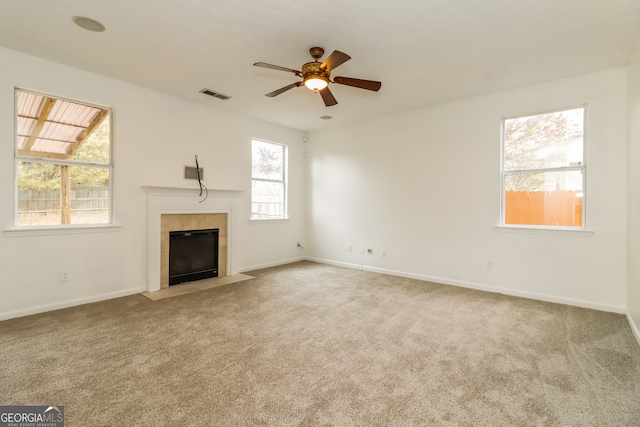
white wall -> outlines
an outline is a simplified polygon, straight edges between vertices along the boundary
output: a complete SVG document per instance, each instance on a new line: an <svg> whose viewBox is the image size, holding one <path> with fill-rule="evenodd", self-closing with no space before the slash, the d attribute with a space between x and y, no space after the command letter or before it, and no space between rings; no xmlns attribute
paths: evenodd
<svg viewBox="0 0 640 427"><path fill-rule="evenodd" d="M628 194L629 200L629 252L628 256L629 272L629 278L627 299L629 319L637 339L640 343L640 289L640 40L636 47L628 69L629 79L629 190Z"/></svg>
<svg viewBox="0 0 640 427"><path fill-rule="evenodd" d="M619 312L626 310L627 256L627 68L616 68L598 72L395 115L340 128L315 132L309 134L308 221L308 256L318 260L471 287ZM576 106L588 102L586 221L593 234L577 235L498 231L500 203L500 118L523 115ZM359 254L359 246L373 247L374 255ZM487 262L493 263L493 270L487 270ZM380 256L383 248L388 255Z"/></svg>
<svg viewBox="0 0 640 427"><path fill-rule="evenodd" d="M0 48L0 196L4 201L0 206L0 228L7 231L13 224L14 86L68 98L109 106L115 111L113 123L115 160L114 187L115 217L121 228L108 232L34 236L11 236L0 231L0 255L2 275L0 282L0 319L96 300L134 293L146 289L146 195L141 186L196 187L196 182L182 179L183 165L194 165L195 153L205 171L205 185L211 189L244 190L237 205L245 212L234 226L239 244L238 259L233 261L238 271L290 261L301 257L295 242L302 240L304 228L304 173L302 133L289 129L234 114L87 72ZM289 145L290 205L291 220L272 223L249 223L251 156L251 137L283 143ZM69 269L71 280L65 284L58 281L60 269Z"/></svg>

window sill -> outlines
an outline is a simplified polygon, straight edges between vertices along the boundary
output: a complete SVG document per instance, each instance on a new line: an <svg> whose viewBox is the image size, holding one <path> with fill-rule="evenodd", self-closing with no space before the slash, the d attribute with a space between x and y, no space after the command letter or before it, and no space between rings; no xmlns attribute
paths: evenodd
<svg viewBox="0 0 640 427"><path fill-rule="evenodd" d="M95 233L114 232L119 231L121 225L106 224L104 225L77 225L41 227L36 226L32 227L16 227L4 230L4 234L8 237L35 236L59 235Z"/></svg>
<svg viewBox="0 0 640 427"><path fill-rule="evenodd" d="M592 237L595 232L594 230L589 230L580 228L556 227L534 227L526 226L504 225L499 226L494 226L494 230L499 232L531 234L548 235L555 235L577 237Z"/></svg>
<svg viewBox="0 0 640 427"><path fill-rule="evenodd" d="M288 218L276 218L270 219L272 218L256 219L249 218L249 223L253 223L266 222L270 223L277 222L285 222L290 220L290 218L286 217Z"/></svg>

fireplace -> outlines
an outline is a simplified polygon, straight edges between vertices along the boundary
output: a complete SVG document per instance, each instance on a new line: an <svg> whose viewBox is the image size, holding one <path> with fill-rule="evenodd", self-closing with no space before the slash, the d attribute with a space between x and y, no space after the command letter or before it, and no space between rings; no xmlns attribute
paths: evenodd
<svg viewBox="0 0 640 427"><path fill-rule="evenodd" d="M227 233L227 214L215 213L217 214L165 214L161 215L161 289L177 283L172 283L170 276L173 273L170 271L171 245L171 237L173 233L178 233L183 232L190 233L200 230L218 230L217 236L218 242L216 249L218 259L216 263L217 273L217 277L223 277L228 275L227 270L227 248L228 244ZM184 279L177 282L181 283L189 280ZM207 236L195 236L203 239ZM187 249L180 249L179 252L183 252ZM191 281L201 279L192 278ZM201 247L200 250L208 250Z"/></svg>
<svg viewBox="0 0 640 427"><path fill-rule="evenodd" d="M218 253L219 229L209 229L207 230L195 230L173 231L169 233L169 286L176 285L182 283L200 280L208 278L218 277Z"/></svg>
<svg viewBox="0 0 640 427"><path fill-rule="evenodd" d="M186 188L142 186L147 195L147 237L148 241L147 260L147 292L153 292L169 288L169 233L175 231L203 230L214 229L219 229L218 262L218 277L222 278L237 274L233 261L237 256L237 233L232 232L237 221L237 200L242 191L230 190L209 189L208 198L203 201L198 192L198 188Z"/></svg>

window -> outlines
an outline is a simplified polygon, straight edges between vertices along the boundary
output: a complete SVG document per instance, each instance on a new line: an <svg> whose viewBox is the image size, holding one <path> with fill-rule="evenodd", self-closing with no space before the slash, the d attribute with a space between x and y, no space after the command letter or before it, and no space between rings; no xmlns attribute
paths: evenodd
<svg viewBox="0 0 640 427"><path fill-rule="evenodd" d="M111 153L111 113L110 109L16 89L16 138L15 155L16 191L15 226L47 226L77 224L108 224L112 222L111 195L112 170Z"/></svg>
<svg viewBox="0 0 640 427"><path fill-rule="evenodd" d="M283 219L287 217L286 206L286 195L287 149L285 145L256 140L252 140L252 182L251 205L251 219Z"/></svg>
<svg viewBox="0 0 640 427"><path fill-rule="evenodd" d="M577 108L563 111L502 120L502 224L507 225L567 227L584 227L584 194L586 167L584 159L584 136L586 108Z"/></svg>

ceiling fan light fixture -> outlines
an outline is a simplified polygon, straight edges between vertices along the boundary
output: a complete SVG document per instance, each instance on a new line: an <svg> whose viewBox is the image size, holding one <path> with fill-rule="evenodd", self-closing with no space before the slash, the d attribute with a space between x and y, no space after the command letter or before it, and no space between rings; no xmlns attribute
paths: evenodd
<svg viewBox="0 0 640 427"><path fill-rule="evenodd" d="M311 90L315 92L323 89L327 87L328 83L328 79L318 75L309 75L304 80L304 85Z"/></svg>

